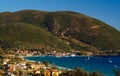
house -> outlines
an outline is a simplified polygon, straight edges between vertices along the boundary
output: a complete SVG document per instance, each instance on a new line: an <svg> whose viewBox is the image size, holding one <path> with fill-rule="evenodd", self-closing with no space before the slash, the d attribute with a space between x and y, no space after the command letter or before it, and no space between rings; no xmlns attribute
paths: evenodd
<svg viewBox="0 0 120 76"><path fill-rule="evenodd" d="M3 65L6 65L8 63L5 61L3 61Z"/></svg>
<svg viewBox="0 0 120 76"><path fill-rule="evenodd" d="M54 69L52 71L52 76L59 76L59 71Z"/></svg>
<svg viewBox="0 0 120 76"><path fill-rule="evenodd" d="M6 54L6 57L9 57L12 58L16 56L13 54Z"/></svg>
<svg viewBox="0 0 120 76"><path fill-rule="evenodd" d="M27 68L26 65L22 65L16 64L16 69L19 70L23 70Z"/></svg>
<svg viewBox="0 0 120 76"><path fill-rule="evenodd" d="M26 61L20 61L19 63L20 65L25 66L26 65Z"/></svg>
<svg viewBox="0 0 120 76"><path fill-rule="evenodd" d="M14 64L10 64L9 67L8 71L12 72L16 70L16 68Z"/></svg>
<svg viewBox="0 0 120 76"><path fill-rule="evenodd" d="M44 72L44 76L51 76L51 74L50 70L45 70Z"/></svg>
<svg viewBox="0 0 120 76"><path fill-rule="evenodd" d="M6 65L8 63L9 59L3 59L3 65Z"/></svg>
<svg viewBox="0 0 120 76"><path fill-rule="evenodd" d="M16 76L10 72L8 72L7 75L4 76Z"/></svg>
<svg viewBox="0 0 120 76"><path fill-rule="evenodd" d="M35 70L42 69L46 69L45 65L41 64L31 64L30 67L31 68Z"/></svg>
<svg viewBox="0 0 120 76"><path fill-rule="evenodd" d="M36 71L35 74L40 74L40 71Z"/></svg>

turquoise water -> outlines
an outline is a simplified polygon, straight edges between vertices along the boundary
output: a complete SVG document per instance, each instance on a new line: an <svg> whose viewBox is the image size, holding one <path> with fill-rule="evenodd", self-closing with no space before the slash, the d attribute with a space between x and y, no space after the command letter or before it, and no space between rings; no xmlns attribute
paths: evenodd
<svg viewBox="0 0 120 76"><path fill-rule="evenodd" d="M48 56L42 57L44 56L41 56L37 57L25 57L25 59L36 61L41 61L45 60L52 64L58 65L59 66L68 68L73 69L76 67L80 67L85 70L90 72L97 71L105 75L106 76L115 76L113 70L113 69L117 68L115 69L120 69L120 56L109 56L95 57L97 56L89 57L89 58L85 56L69 57L62 57Z"/></svg>

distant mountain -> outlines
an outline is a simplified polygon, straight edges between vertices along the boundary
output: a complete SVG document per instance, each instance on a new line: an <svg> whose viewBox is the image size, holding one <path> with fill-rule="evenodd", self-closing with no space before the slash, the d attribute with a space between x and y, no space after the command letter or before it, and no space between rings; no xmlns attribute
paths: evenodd
<svg viewBox="0 0 120 76"><path fill-rule="evenodd" d="M114 28L110 26L103 22L85 15L79 13L68 11L48 12L44 11L30 10L21 10L23 11L11 12L4 12L0 13L0 47L6 49L10 48L13 49L17 48L20 49L43 49L48 50L67 51L75 50L84 51L90 51L109 50L120 50L120 32L118 31Z"/></svg>

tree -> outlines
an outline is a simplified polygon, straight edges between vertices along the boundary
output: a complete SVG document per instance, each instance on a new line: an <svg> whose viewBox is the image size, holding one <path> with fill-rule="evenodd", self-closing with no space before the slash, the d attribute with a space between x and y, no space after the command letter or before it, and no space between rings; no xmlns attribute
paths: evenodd
<svg viewBox="0 0 120 76"><path fill-rule="evenodd" d="M114 69L115 74L116 76L120 76L120 70L118 69Z"/></svg>
<svg viewBox="0 0 120 76"><path fill-rule="evenodd" d="M47 61L42 61L43 64L47 67L49 64Z"/></svg>
<svg viewBox="0 0 120 76"><path fill-rule="evenodd" d="M66 71L60 74L60 76L105 76L97 72L89 73L85 71L80 68L76 68L75 70Z"/></svg>
<svg viewBox="0 0 120 76"><path fill-rule="evenodd" d="M89 76L89 73L85 71L78 67L75 69L76 75L77 76Z"/></svg>
<svg viewBox="0 0 120 76"><path fill-rule="evenodd" d="M99 73L100 72L95 71L96 72L92 72L90 76L105 76Z"/></svg>
<svg viewBox="0 0 120 76"><path fill-rule="evenodd" d="M4 75L5 73L5 71L4 70L0 70L0 75Z"/></svg>

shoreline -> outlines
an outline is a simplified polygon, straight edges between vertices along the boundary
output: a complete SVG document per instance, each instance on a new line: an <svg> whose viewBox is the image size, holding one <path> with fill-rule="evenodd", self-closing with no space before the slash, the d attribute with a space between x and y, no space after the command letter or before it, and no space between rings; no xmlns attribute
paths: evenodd
<svg viewBox="0 0 120 76"><path fill-rule="evenodd" d="M111 65L111 63L113 63L114 62L114 60L112 62L109 62L109 59L111 59L111 57L108 56L111 56L111 55L103 56L103 55L102 56L89 56L89 57L96 57L97 58L97 57L101 57L100 59L103 57L103 58L105 57L105 58L108 57L108 58L106 59L106 61L105 61L107 64L110 64L111 66L110 66L111 68L118 68L119 66L118 64ZM59 68L66 69L66 70L74 70L74 68L71 69L71 68L70 69L65 67L57 66L55 63L55 66ZM86 69L87 67L86 65L85 68L81 66L80 68L82 68L83 70L86 70L87 72L92 72L92 71ZM106 73L103 71L102 70L99 70L101 73L104 73L104 74L112 74L113 75L113 73ZM89 59L87 61L84 60L86 64L87 63L87 61L89 62L90 61L93 60L93 59L90 58L90 60ZM75 56L73 57L74 58L74 57L78 57L79 58L79 57L84 57L87 58L88 56ZM24 56L24 57L36 57L36 56ZM114 58L114 57L120 57L120 55L117 55L117 56L112 56ZM71 56L67 56L72 58ZM37 56L37 57L40 57L41 55L40 56ZM49 56L46 55L48 58ZM65 56L62 56L62 57L65 57ZM63 63L63 65L66 65ZM55 58L56 56L54 56ZM58 58L58 57L57 58ZM26 59L26 58L25 58ZM34 59L34 58L33 58ZM34 60L33 60L34 61ZM40 62L40 61L39 61ZM106 68L105 68L106 69ZM110 71L111 71L111 70Z"/></svg>
<svg viewBox="0 0 120 76"><path fill-rule="evenodd" d="M38 56L22 56L23 59L29 62L35 62L33 63L37 62L35 60L31 60L24 58L27 57L40 57L42 55ZM56 65L55 66L58 68L56 69L63 70L61 69L68 70L74 70L69 68L68 68ZM53 64L49 64L50 68L51 67L55 65ZM38 61L39 64L43 62L39 61Z"/></svg>
<svg viewBox="0 0 120 76"><path fill-rule="evenodd" d="M94 55L88 56L80 55L82 56L74 56L75 57L86 57L90 59L90 57L119 57L120 55L115 56L107 55L98 55L92 56ZM37 56L22 56L23 59L30 62L36 62L36 60L30 60L26 58L29 57L27 58L32 57L51 57L49 56L51 55L41 55ZM70 70L74 70L66 67L59 66L55 64L56 67L59 68ZM56 56L51 56L52 57L60 58L65 57L67 57L65 56L58 57ZM39 64L43 62L40 61L37 61ZM54 66L54 64L49 64L50 66ZM74 57L72 56L67 56L68 57Z"/></svg>
<svg viewBox="0 0 120 76"><path fill-rule="evenodd" d="M60 56L48 55L39 55L35 56L19 56L23 58L26 57L43 57L50 56L59 58L64 57L112 57L110 56L115 57L119 57L120 55L81 55L77 56L79 55L73 56Z"/></svg>

